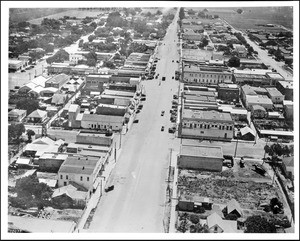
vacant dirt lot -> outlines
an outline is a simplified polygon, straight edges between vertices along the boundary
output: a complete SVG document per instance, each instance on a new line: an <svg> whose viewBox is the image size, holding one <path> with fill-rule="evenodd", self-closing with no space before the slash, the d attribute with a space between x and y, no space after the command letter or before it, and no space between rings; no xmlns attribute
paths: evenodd
<svg viewBox="0 0 300 241"><path fill-rule="evenodd" d="M227 202L233 198L238 201L243 209L256 209L260 203L269 202L272 197L278 197L277 188L272 186L272 184L264 182L259 182L255 177L252 181L249 177L246 181L245 178L240 178L237 173L234 173L233 170L227 170L220 173L215 173L195 171L180 170L178 180L178 188L181 194L189 194L191 195L196 194L200 196L209 197L213 203L222 204L227 204Z"/></svg>

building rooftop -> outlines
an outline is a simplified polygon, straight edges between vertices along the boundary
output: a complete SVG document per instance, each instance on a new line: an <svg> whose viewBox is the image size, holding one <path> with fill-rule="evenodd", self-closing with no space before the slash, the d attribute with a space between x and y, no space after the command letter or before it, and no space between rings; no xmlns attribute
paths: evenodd
<svg viewBox="0 0 300 241"><path fill-rule="evenodd" d="M208 146L202 145L196 146L186 145L182 145L180 155L190 156L203 157L210 157L223 158L223 154L222 147L216 146Z"/></svg>
<svg viewBox="0 0 300 241"><path fill-rule="evenodd" d="M59 170L58 173L70 173L87 175L91 175L94 171L98 164L101 160L101 158L92 156L73 155L69 155L67 159L64 161Z"/></svg>
<svg viewBox="0 0 300 241"><path fill-rule="evenodd" d="M69 78L66 74L59 74L55 76L50 79L47 80L46 83L59 83L65 81Z"/></svg>
<svg viewBox="0 0 300 241"><path fill-rule="evenodd" d="M12 110L7 114L10 116L18 116L23 114L27 112L26 110L18 109L14 109Z"/></svg>
<svg viewBox="0 0 300 241"><path fill-rule="evenodd" d="M278 81L278 83L282 86L287 89L293 89L293 82L283 81Z"/></svg>
<svg viewBox="0 0 300 241"><path fill-rule="evenodd" d="M246 98L247 102L252 104L255 103L258 105L261 104L268 104L273 105L273 104L272 100L267 97L268 96L258 95L254 96L250 95L247 95Z"/></svg>
<svg viewBox="0 0 300 241"><path fill-rule="evenodd" d="M266 88L266 89L270 96L283 96L281 92L279 92L277 88L271 87L273 88Z"/></svg>
<svg viewBox="0 0 300 241"><path fill-rule="evenodd" d="M69 112L76 112L79 107L79 105L75 104L71 104L69 107Z"/></svg>
<svg viewBox="0 0 300 241"><path fill-rule="evenodd" d="M53 159L62 160L66 160L68 156L68 154L54 153L49 153L48 152L44 153L41 157L40 155L40 159Z"/></svg>
<svg viewBox="0 0 300 241"><path fill-rule="evenodd" d="M42 117L47 116L47 112L42 110L36 109L38 110L33 111L29 116L28 114L28 117L33 118L44 118Z"/></svg>
<svg viewBox="0 0 300 241"><path fill-rule="evenodd" d="M228 88L235 89L239 89L239 86L236 84L232 84L220 83L218 84L219 88Z"/></svg>
<svg viewBox="0 0 300 241"><path fill-rule="evenodd" d="M267 76L272 79L278 79L285 80L285 78L279 73L274 72L270 72L265 74L267 75Z"/></svg>
<svg viewBox="0 0 300 241"><path fill-rule="evenodd" d="M82 119L82 121L95 121L111 123L119 123L124 121L124 117L122 116L103 115L91 114L85 114L84 112Z"/></svg>
<svg viewBox="0 0 300 241"><path fill-rule="evenodd" d="M212 110L210 111L195 111L187 109L184 109L182 114L182 118L185 119L195 119L211 121L229 122L233 122L230 114L228 113L224 113Z"/></svg>
<svg viewBox="0 0 300 241"><path fill-rule="evenodd" d="M247 72L249 73L236 73L235 71L234 76L237 78L242 78L257 79L267 79L267 77L266 76L262 74L253 73Z"/></svg>

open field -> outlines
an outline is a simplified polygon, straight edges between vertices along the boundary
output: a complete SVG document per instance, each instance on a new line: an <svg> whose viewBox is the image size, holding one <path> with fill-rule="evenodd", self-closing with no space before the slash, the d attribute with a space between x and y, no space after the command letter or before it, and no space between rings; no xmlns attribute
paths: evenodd
<svg viewBox="0 0 300 241"><path fill-rule="evenodd" d="M45 17L48 18L52 18L57 19L61 18L65 16L81 18L84 18L88 16L91 17L96 17L100 14L104 12L100 10L80 10L72 9L74 10L69 10L62 12L38 18L28 21L32 24L40 24Z"/></svg>
<svg viewBox="0 0 300 241"><path fill-rule="evenodd" d="M66 9L62 8L11 8L9 11L9 19L10 23L25 21L27 21L42 17L47 17L48 15L55 14L69 10L70 9L64 8Z"/></svg>
<svg viewBox="0 0 300 241"><path fill-rule="evenodd" d="M239 7L245 11L241 15L233 11L224 11L224 8L220 9L216 8L208 8L208 13L212 14L216 14L225 19L230 24L234 27L238 29L247 29L252 28L256 29L261 27L254 25L257 24L270 24L281 25L287 28L292 29L293 25L293 9L290 7L249 7L247 8ZM233 10L238 8L227 8Z"/></svg>

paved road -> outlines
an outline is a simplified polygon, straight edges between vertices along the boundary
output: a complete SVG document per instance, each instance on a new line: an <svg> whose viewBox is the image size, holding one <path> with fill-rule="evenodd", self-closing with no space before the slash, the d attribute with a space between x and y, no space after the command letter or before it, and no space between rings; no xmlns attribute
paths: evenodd
<svg viewBox="0 0 300 241"><path fill-rule="evenodd" d="M172 59L178 58L177 48L174 39L176 39L176 21L174 21L164 40L162 45L158 48L158 55L161 59L157 64L157 72L159 72L161 77L166 75L166 81L162 81L159 86L160 79L156 79L144 81L144 85L147 93L147 100L144 104L143 110L138 115L139 123L134 125L125 138L122 152L109 182L115 185L115 189L102 197L96 210L93 220L90 225L88 232L157 232L155 233L164 232L162 221L163 217L167 183L166 184L170 155L170 147L179 150L179 140L174 138L174 134L168 134L168 127L171 126L169 110L171 106L172 95L177 91L178 83L171 78L178 67L176 61L172 64ZM165 110L165 115L161 116L161 110ZM165 126L165 130L161 132L161 126Z"/></svg>
<svg viewBox="0 0 300 241"><path fill-rule="evenodd" d="M273 59L271 58L273 57L268 56L268 52L267 50L263 50L257 45L252 41L249 39L247 35L243 35L243 36L249 44L249 45L253 47L254 50L258 52L258 56L259 58L264 64L269 65L273 68L285 78L285 79L292 80L293 76L293 75L283 68L284 62L278 62ZM233 32L239 32L243 34L243 32L236 29L226 21L227 20L222 19L227 25L231 27Z"/></svg>
<svg viewBox="0 0 300 241"><path fill-rule="evenodd" d="M27 72L21 72L9 73L9 85L8 83L9 89L14 89L16 85L17 86L21 86L20 87L30 82L30 80L31 80L37 76L41 75L46 68L47 64L45 60L41 60L43 61L37 62L37 63L33 69L27 70L25 71Z"/></svg>

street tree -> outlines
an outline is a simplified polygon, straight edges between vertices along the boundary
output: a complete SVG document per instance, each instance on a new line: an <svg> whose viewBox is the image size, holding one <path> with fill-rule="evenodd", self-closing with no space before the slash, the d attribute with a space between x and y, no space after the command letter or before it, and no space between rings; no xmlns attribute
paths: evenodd
<svg viewBox="0 0 300 241"><path fill-rule="evenodd" d="M32 136L36 135L35 134L35 132L33 130L29 129L28 129L26 133L28 137L28 141L31 142L32 138Z"/></svg>
<svg viewBox="0 0 300 241"><path fill-rule="evenodd" d="M246 228L245 233L275 233L276 231L275 225L269 222L268 222L266 218L256 215L257 216L252 216L248 218L247 219L245 222L245 226Z"/></svg>
<svg viewBox="0 0 300 241"><path fill-rule="evenodd" d="M8 137L9 141L18 141L22 135L24 132L25 134L25 127L23 123L18 123L20 124L12 124L8 126Z"/></svg>
<svg viewBox="0 0 300 241"><path fill-rule="evenodd" d="M238 57L235 56L231 57L228 61L228 66L231 67L239 67L240 65L240 59Z"/></svg>
<svg viewBox="0 0 300 241"><path fill-rule="evenodd" d="M179 11L179 19L181 20L185 18L184 8L181 7Z"/></svg>
<svg viewBox="0 0 300 241"><path fill-rule="evenodd" d="M30 98L21 98L16 104L16 108L18 109L22 109L27 111L27 115L31 114L34 111L39 108L39 104L38 100Z"/></svg>

